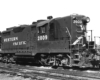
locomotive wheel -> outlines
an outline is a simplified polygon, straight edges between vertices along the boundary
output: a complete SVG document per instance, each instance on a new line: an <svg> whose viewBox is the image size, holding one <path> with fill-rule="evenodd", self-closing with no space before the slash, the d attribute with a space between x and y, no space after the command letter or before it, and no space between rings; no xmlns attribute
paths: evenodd
<svg viewBox="0 0 100 80"><path fill-rule="evenodd" d="M61 62L62 66L68 66L69 64L69 59L68 58L64 58L64 60L63 58Z"/></svg>
<svg viewBox="0 0 100 80"><path fill-rule="evenodd" d="M38 58L34 59L37 60L37 63L42 66L47 66L48 65L47 60L48 55L42 54L38 55Z"/></svg>
<svg viewBox="0 0 100 80"><path fill-rule="evenodd" d="M59 54L57 55L49 56L47 61L48 65L53 66L51 67L56 67L56 68L61 66L65 67L66 66L71 66L71 57L69 55Z"/></svg>
<svg viewBox="0 0 100 80"><path fill-rule="evenodd" d="M56 68L60 65L60 61L59 58L58 58L54 56L51 56L53 57L49 57L47 60L47 63L48 65L54 67L52 68Z"/></svg>
<svg viewBox="0 0 100 80"><path fill-rule="evenodd" d="M61 66L65 67L66 66L71 66L71 57L68 55L63 56L63 59L61 61Z"/></svg>
<svg viewBox="0 0 100 80"><path fill-rule="evenodd" d="M8 60L9 63L15 63L14 56L10 56Z"/></svg>
<svg viewBox="0 0 100 80"><path fill-rule="evenodd" d="M39 61L39 63L43 66L44 66L48 65L46 61L47 61L47 59L41 58Z"/></svg>
<svg viewBox="0 0 100 80"><path fill-rule="evenodd" d="M3 56L3 57L2 61L5 63L8 63L8 57L7 56Z"/></svg>

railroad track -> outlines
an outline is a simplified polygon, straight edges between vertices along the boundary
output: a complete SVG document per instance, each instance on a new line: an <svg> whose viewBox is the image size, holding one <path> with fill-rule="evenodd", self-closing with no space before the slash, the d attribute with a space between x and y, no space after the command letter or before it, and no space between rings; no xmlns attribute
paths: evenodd
<svg viewBox="0 0 100 80"><path fill-rule="evenodd" d="M30 79L37 78L42 78L44 80L44 79L53 80L100 80L100 73L98 71L94 73L89 73L84 71L80 71L68 70L54 69L48 69L37 67L28 66L27 68L27 66L15 65L12 66L12 64L7 64L9 65L4 65L0 66L0 73L3 73L1 72L9 74L14 75L25 77L32 78Z"/></svg>

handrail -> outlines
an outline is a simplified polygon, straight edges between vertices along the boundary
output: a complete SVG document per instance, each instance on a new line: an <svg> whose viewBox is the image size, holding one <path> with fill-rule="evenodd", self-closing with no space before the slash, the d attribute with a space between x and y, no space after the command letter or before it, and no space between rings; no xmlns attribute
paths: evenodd
<svg viewBox="0 0 100 80"><path fill-rule="evenodd" d="M72 38L68 28L66 27L67 30L70 37L71 38Z"/></svg>

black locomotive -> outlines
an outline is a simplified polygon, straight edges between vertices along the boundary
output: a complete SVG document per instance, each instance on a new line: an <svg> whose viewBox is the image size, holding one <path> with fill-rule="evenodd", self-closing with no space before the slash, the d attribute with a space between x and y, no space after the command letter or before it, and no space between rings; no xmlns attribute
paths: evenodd
<svg viewBox="0 0 100 80"><path fill-rule="evenodd" d="M85 15L81 15L75 14L77 15L70 15L65 17L53 18L51 17L53 16L49 16L47 20L39 20L35 22L34 22L30 25L21 25L17 27L15 26L16 27L7 28L6 31L1 32L0 42L1 44L1 52L0 50L1 60L4 62L28 62L35 63L43 65L56 66L68 66L91 67L91 66L95 67L99 67L99 62L100 58L99 55L94 47L94 43L92 40L91 42L87 41L86 36L87 31L86 27L88 22L90 21L89 17L83 16Z"/></svg>

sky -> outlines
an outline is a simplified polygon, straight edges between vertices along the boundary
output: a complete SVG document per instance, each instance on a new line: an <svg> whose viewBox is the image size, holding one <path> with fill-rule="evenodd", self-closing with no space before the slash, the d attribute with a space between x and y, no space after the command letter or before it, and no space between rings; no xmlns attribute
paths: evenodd
<svg viewBox="0 0 100 80"><path fill-rule="evenodd" d="M93 36L100 36L100 0L0 0L0 31L6 30L6 28L7 28L20 25L25 24L30 24L34 21L38 20L39 19L47 19L47 15L48 16L52 15L54 17L52 18L67 16L74 13L80 14L90 17L90 23L88 23L87 28L88 30L93 30ZM90 31L88 33L88 35L90 35ZM98 38L97 38L98 40L100 39Z"/></svg>

